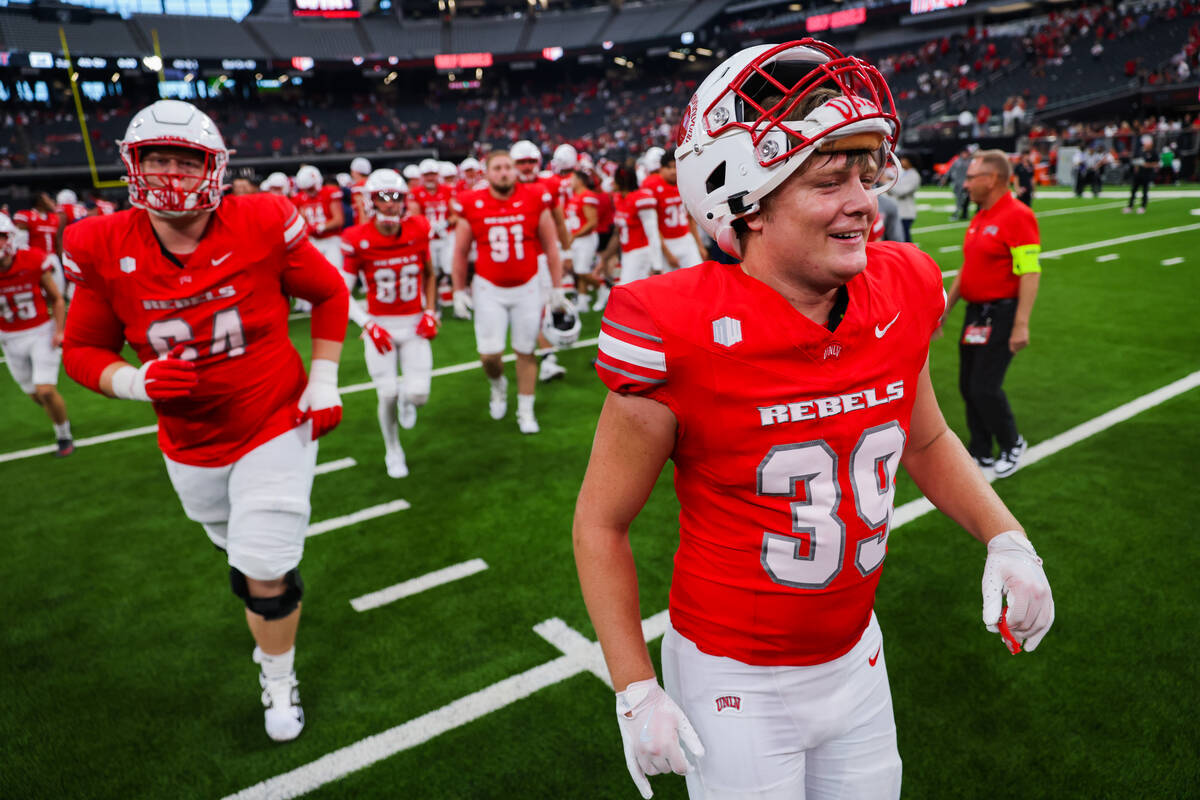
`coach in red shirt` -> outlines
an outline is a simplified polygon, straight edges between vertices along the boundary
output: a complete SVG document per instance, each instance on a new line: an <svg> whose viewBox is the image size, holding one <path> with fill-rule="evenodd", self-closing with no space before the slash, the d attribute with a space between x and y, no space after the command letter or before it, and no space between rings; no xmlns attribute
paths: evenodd
<svg viewBox="0 0 1200 800"><path fill-rule="evenodd" d="M980 206L964 237L962 267L949 292L943 323L960 296L968 303L960 345L959 387L966 405L970 440L967 448L980 466L994 466L996 477L1004 477L1014 472L1027 443L1019 433L1002 384L1013 355L1030 343L1029 321L1040 281L1040 237L1033 211L1015 199L1008 190L1012 167L1006 154L996 149L978 153L970 162L965 181L971 199ZM998 444L1000 453L994 456L993 445Z"/></svg>

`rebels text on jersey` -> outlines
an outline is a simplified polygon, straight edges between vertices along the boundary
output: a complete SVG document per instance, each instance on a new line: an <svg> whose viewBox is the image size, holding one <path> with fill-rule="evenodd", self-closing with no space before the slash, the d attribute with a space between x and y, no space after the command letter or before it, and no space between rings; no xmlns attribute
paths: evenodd
<svg viewBox="0 0 1200 800"><path fill-rule="evenodd" d="M833 333L798 313L776 291L733 266L711 263L614 289L603 319L596 370L611 391L647 396L669 407L676 418L675 487L681 505L680 534L670 598L671 624L704 652L758 665L806 665L826 662L851 650L868 624L886 550L895 479L906 438L919 376L945 302L939 269L930 258L908 244L867 245L868 267L847 284L849 301L845 316Z"/></svg>
<svg viewBox="0 0 1200 800"><path fill-rule="evenodd" d="M29 246L43 250L49 253L56 252L59 224L59 216L55 213L42 213L34 209L26 209L16 212L13 218L14 222L25 227L29 235Z"/></svg>
<svg viewBox="0 0 1200 800"><path fill-rule="evenodd" d="M621 252L631 252L648 246L649 243L645 229L639 216L639 211L655 209L656 203L651 193L643 189L631 192L616 200L614 222L619 228Z"/></svg>
<svg viewBox="0 0 1200 800"><path fill-rule="evenodd" d="M298 400L307 382L304 366L288 335L289 296L300 296L317 303L346 290L342 278L307 239L304 221L286 198L267 193L226 197L215 211L196 250L182 258L183 267L167 256L155 236L147 211L136 209L86 219L65 229L63 269L78 286L68 316L64 360L72 373L71 350L103 349L116 358L127 341L144 364L184 344L183 358L195 362L200 383L188 397L154 403L159 420L159 445L170 459L197 466L221 466L296 425Z"/></svg>
<svg viewBox="0 0 1200 800"><path fill-rule="evenodd" d="M43 274L54 270L54 261L47 252L35 247L16 252L8 270L0 270L0 334L16 332L32 328L42 324L50 319L41 283Z"/></svg>
<svg viewBox="0 0 1200 800"><path fill-rule="evenodd" d="M374 316L389 316L419 314L423 309L424 269L430 258L430 225L424 216L415 215L404 218L397 234L392 236L381 234L373 222L353 226L342 233L343 272L360 278L365 282L369 313Z"/></svg>
<svg viewBox="0 0 1200 800"><path fill-rule="evenodd" d="M433 240L445 238L451 204L454 198L454 193L450 186L440 183L434 190L430 190L425 184L419 183L412 186L410 190L410 201L416 205L420 214L426 217L431 228Z"/></svg>
<svg viewBox="0 0 1200 800"><path fill-rule="evenodd" d="M469 223L477 247L476 273L497 286L508 287L523 285L537 274L537 257L542 251L538 233L538 225L542 212L552 207L552 197L540 185L516 183L510 197L505 200L497 199L489 189L470 192L456 199L455 211Z"/></svg>
<svg viewBox="0 0 1200 800"><path fill-rule="evenodd" d="M308 225L308 232L315 238L325 238L338 235L339 230L323 230L324 226L332 220L334 204L340 205L343 194L341 189L333 186L322 186L315 195L305 191L299 192L291 199Z"/></svg>

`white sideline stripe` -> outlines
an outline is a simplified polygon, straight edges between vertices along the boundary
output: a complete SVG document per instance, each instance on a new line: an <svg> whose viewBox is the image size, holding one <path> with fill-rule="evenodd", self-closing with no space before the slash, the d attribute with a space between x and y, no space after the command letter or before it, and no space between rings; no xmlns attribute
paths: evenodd
<svg viewBox="0 0 1200 800"><path fill-rule="evenodd" d="M1129 235L1101 241L1059 249L1042 253L1041 258L1057 257L1099 248L1145 240L1185 232L1200 230L1200 223L1172 227L1142 233Z"/></svg>
<svg viewBox="0 0 1200 800"><path fill-rule="evenodd" d="M357 465L356 459L348 457L316 465L314 472L315 475L321 475L344 469L351 468Z"/></svg>
<svg viewBox="0 0 1200 800"><path fill-rule="evenodd" d="M1124 206L1125 202L1118 202L1092 206L1069 208L1034 212L1037 218L1079 213L1084 213L1101 210L1112 209ZM966 220L931 226L913 227L912 234L939 231L965 227L969 224Z"/></svg>
<svg viewBox="0 0 1200 800"><path fill-rule="evenodd" d="M157 432L157 424L75 440L75 447L81 447ZM0 463L53 453L57 450L56 445L46 445L0 455ZM434 377L472 370L481 367L481 363L477 360L439 368L432 371ZM343 395L373 389L373 383L368 382L339 388L339 393ZM573 345L559 350L578 349L598 344L597 337L580 341ZM516 356L510 353L502 358L505 363L514 361ZM539 355L551 351L547 350L538 350Z"/></svg>
<svg viewBox="0 0 1200 800"><path fill-rule="evenodd" d="M75 448L109 442L156 432L157 424L75 440ZM31 448L0 455L0 463L56 452L56 444Z"/></svg>
<svg viewBox="0 0 1200 800"><path fill-rule="evenodd" d="M1096 257L1096 262L1102 263L1120 259L1120 255L1115 253L1110 253L1108 254L1104 254Z"/></svg>
<svg viewBox="0 0 1200 800"><path fill-rule="evenodd" d="M349 602L358 613L374 609L398 600L424 591L486 570L489 566L481 559L477 558L469 561L453 565L353 599Z"/></svg>
<svg viewBox="0 0 1200 800"><path fill-rule="evenodd" d="M537 691L584 672L606 674L595 662L595 645L557 619L552 618L534 626L536 632L564 653L561 657L501 681L410 721L330 753L314 761L228 796L223 800L282 800L299 796L400 752L422 744L439 735L527 697ZM1200 385L1200 370L1031 447L1022 458L1022 465L1034 463ZM934 509L925 497L896 508L892 521L893 530ZM668 612L664 610L642 621L644 638L649 641L663 634L669 622Z"/></svg>
<svg viewBox="0 0 1200 800"><path fill-rule="evenodd" d="M314 761L228 796L224 800L284 800L297 797L398 753L420 745L440 735L514 703L537 692L588 670L572 651L572 655L564 655L498 682L415 719L332 752ZM667 612L663 611L643 621L643 631L647 641L662 635L668 624ZM548 620L534 629L565 639L574 633L580 640L587 641L559 621Z"/></svg>
<svg viewBox="0 0 1200 800"><path fill-rule="evenodd" d="M306 318L310 316L310 312L297 312L295 313L291 313L288 318L289 321L293 321L299 319Z"/></svg>
<svg viewBox="0 0 1200 800"><path fill-rule="evenodd" d="M1195 216L1200 216L1200 208L1190 209L1189 214Z"/></svg>
<svg viewBox="0 0 1200 800"><path fill-rule="evenodd" d="M958 251L962 250L962 245L949 245L938 248L938 252L942 253L946 253Z"/></svg>
<svg viewBox="0 0 1200 800"><path fill-rule="evenodd" d="M311 537L400 511L408 509L412 506L404 499L394 501L366 508L350 514L323 521L309 526L306 533L306 537Z"/></svg>
<svg viewBox="0 0 1200 800"><path fill-rule="evenodd" d="M1159 389L1144 395L1029 448L1021 458L1020 467L1024 468L1135 416L1140 413L1163 403L1200 385L1200 370ZM893 517L892 530L933 510L933 505L923 496L896 508ZM984 473L990 483L996 479L992 470L985 470Z"/></svg>
<svg viewBox="0 0 1200 800"><path fill-rule="evenodd" d="M941 273L943 279L950 277L956 276L959 272L959 270L949 270Z"/></svg>
<svg viewBox="0 0 1200 800"><path fill-rule="evenodd" d="M1166 266L1171 266L1183 263L1185 259L1182 257L1173 257L1161 261L1161 265Z"/></svg>

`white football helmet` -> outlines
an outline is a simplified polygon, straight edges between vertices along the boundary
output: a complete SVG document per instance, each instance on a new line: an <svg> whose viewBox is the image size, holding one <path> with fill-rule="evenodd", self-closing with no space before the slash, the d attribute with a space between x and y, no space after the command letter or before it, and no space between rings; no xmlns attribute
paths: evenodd
<svg viewBox="0 0 1200 800"><path fill-rule="evenodd" d="M563 172L575 168L578 160L578 154L576 150L572 145L563 143L556 148L551 160L551 167L556 172Z"/></svg>
<svg viewBox="0 0 1200 800"><path fill-rule="evenodd" d="M447 182L456 180L458 177L458 168L453 162L440 162L439 167L439 173L442 180Z"/></svg>
<svg viewBox="0 0 1200 800"><path fill-rule="evenodd" d="M430 158L426 158L419 163L419 172L422 176L430 174L440 175L440 166L437 160Z"/></svg>
<svg viewBox="0 0 1200 800"><path fill-rule="evenodd" d="M408 191L406 182L400 174L391 169L379 169L370 173L363 186L363 191L369 201L365 204L367 215L386 223L400 223L403 213L403 201ZM394 215L383 215L375 206L376 198L384 194L388 199L401 201L401 213Z"/></svg>
<svg viewBox="0 0 1200 800"><path fill-rule="evenodd" d="M478 172L482 170L482 164L476 159L472 157L468 157L461 162L459 166L460 170L465 173L472 171Z"/></svg>
<svg viewBox="0 0 1200 800"><path fill-rule="evenodd" d="M295 184L298 189L302 191L312 191L320 188L323 182L323 177L319 169L312 165L302 165L295 176Z"/></svg>
<svg viewBox="0 0 1200 800"><path fill-rule="evenodd" d="M15 255L17 248L18 229L8 215L0 213L0 235L5 237L3 242L0 246L0 259L7 258Z"/></svg>
<svg viewBox="0 0 1200 800"><path fill-rule="evenodd" d="M266 177L260 185L260 190L264 192L270 192L276 189L282 194L287 196L289 188L289 181L288 177L285 173L276 171L270 174Z"/></svg>
<svg viewBox="0 0 1200 800"><path fill-rule="evenodd" d="M60 209L68 205L73 205L78 203L78 198L76 193L70 189L61 189L56 195L55 200L56 204Z"/></svg>
<svg viewBox="0 0 1200 800"><path fill-rule="evenodd" d="M509 150L510 155L514 161L534 159L540 164L542 159L542 155L540 150L531 140L520 140L512 144Z"/></svg>
<svg viewBox="0 0 1200 800"><path fill-rule="evenodd" d="M661 160L666 151L662 148L657 146L652 146L646 150L641 159L647 173L652 173L657 171L661 166Z"/></svg>
<svg viewBox="0 0 1200 800"><path fill-rule="evenodd" d="M403 177L407 180L419 180L421 176L421 170L416 164L411 164L403 167Z"/></svg>
<svg viewBox="0 0 1200 800"><path fill-rule="evenodd" d="M216 208L222 200L224 176L228 161L229 152L214 122L192 104L176 100L160 100L138 112L130 122L124 138L119 143L121 157L128 173L130 204L163 216L178 217ZM142 152L155 147L180 147L199 151L203 156L203 169L197 176L165 173L148 173L142 169Z"/></svg>
<svg viewBox="0 0 1200 800"><path fill-rule="evenodd" d="M350 172L362 175L369 175L372 171L372 166L370 161L366 158L361 156L353 159L350 164Z"/></svg>
<svg viewBox="0 0 1200 800"><path fill-rule="evenodd" d="M725 252L739 259L742 253L733 222L759 209L759 202L819 149L882 149L881 168L892 159L900 128L890 91L876 67L818 40L806 39L776 45L761 45L742 50L718 66L699 86L680 122L677 142L678 188L690 213ZM788 119L816 89L829 88L839 95L830 98L798 120Z"/></svg>
<svg viewBox="0 0 1200 800"><path fill-rule="evenodd" d="M554 347L565 347L575 344L579 337L581 329L581 321L577 312L569 306L561 309L554 309L547 307L543 315L542 330L548 342Z"/></svg>

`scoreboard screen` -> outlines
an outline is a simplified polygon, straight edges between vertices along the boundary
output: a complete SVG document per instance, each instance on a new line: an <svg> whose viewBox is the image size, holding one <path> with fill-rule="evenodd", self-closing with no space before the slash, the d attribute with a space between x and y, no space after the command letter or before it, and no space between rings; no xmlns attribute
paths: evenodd
<svg viewBox="0 0 1200 800"><path fill-rule="evenodd" d="M910 0L910 13L914 15L959 7L965 5L968 0Z"/></svg>

